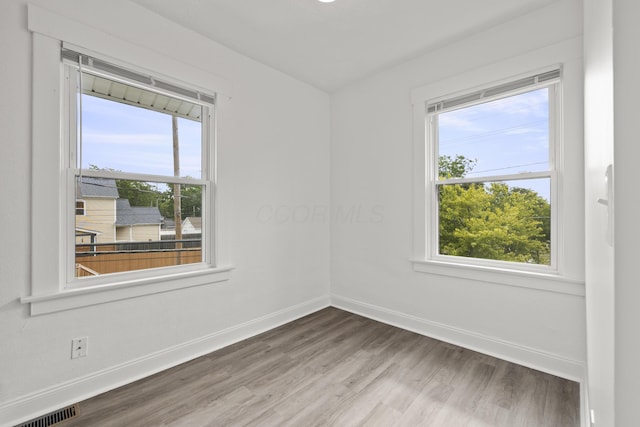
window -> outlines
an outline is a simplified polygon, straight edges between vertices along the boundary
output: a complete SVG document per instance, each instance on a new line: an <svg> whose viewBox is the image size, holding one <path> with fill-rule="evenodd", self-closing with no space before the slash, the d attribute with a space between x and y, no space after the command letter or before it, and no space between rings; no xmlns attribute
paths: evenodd
<svg viewBox="0 0 640 427"><path fill-rule="evenodd" d="M555 69L494 86L449 97L427 103L427 125L426 140L430 174L427 180L434 207L428 214L429 234L432 239L430 258L483 265L497 265L508 263L522 267L533 266L556 267L555 221L556 197L556 175L555 161L556 131L558 120L557 96L561 70Z"/></svg>
<svg viewBox="0 0 640 427"><path fill-rule="evenodd" d="M229 215L227 209L220 209L217 202L215 156L217 143L226 140L231 86L228 81L207 71L140 45L135 41L109 37L90 27L29 4L28 12L33 51L32 74L33 79L31 268L31 293L20 300L29 306L32 316L199 286L209 286L230 280L232 268L224 225ZM137 251L150 259L172 252L174 262L165 266L139 264L105 272L84 265L76 269L76 250L86 261L110 251L116 256ZM177 117L180 173L176 174L173 165L174 155L160 149L160 139L167 137L167 128L171 129L169 144L173 148L172 123L154 129L152 134L142 131L146 120L130 120L124 107L132 107L134 112ZM181 239L176 239L175 216L166 218L168 199L180 200L182 221L199 227L187 227ZM94 137L101 132L92 132L92 116L113 125L98 141ZM76 200L85 201L85 216L75 216ZM193 136L193 125L201 131L200 140ZM142 154L137 150L144 142L147 150ZM136 144L128 144L131 135L136 135ZM191 106L191 110L176 108L175 101L184 107ZM85 192L91 193L93 197L77 196ZM116 106L117 114L105 105ZM165 198L158 200L157 193L164 193ZM154 196L143 201L143 194ZM137 93L140 99L129 98ZM149 102L154 95L158 102Z"/></svg>
<svg viewBox="0 0 640 427"><path fill-rule="evenodd" d="M582 45L580 39L571 39L465 71L411 90L413 117L413 252L410 261L415 272L426 273L425 282L438 283L438 276L448 276L450 281L472 285L479 283L529 288L572 295L584 295L584 209L583 90Z"/></svg>
<svg viewBox="0 0 640 427"><path fill-rule="evenodd" d="M76 200L75 215L77 215L84 216L86 213L86 204L84 200Z"/></svg>
<svg viewBox="0 0 640 427"><path fill-rule="evenodd" d="M62 52L67 92L65 113L68 119L67 135L69 162L67 166L69 199L76 200L74 225L65 232L72 256L68 260L68 281L72 284L119 273L198 264L211 264L209 207L212 191L212 158L209 139L214 97L165 82L64 48ZM183 234L182 229L187 218L202 223L197 231Z"/></svg>

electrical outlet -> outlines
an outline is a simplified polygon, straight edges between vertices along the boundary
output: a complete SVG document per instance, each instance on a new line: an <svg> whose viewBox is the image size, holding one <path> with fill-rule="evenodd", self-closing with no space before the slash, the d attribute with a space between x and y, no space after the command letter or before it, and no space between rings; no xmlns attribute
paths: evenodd
<svg viewBox="0 0 640 427"><path fill-rule="evenodd" d="M72 347L71 358L73 359L87 356L88 337L83 337L79 338L72 339Z"/></svg>

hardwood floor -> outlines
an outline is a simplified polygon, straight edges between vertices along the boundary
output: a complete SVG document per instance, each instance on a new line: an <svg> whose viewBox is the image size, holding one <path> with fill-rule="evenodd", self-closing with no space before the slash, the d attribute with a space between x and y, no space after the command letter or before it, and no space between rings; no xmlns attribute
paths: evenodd
<svg viewBox="0 0 640 427"><path fill-rule="evenodd" d="M80 416L64 426L421 426L551 426L566 427L579 426L579 384L390 326L334 308L328 308L288 324L155 375L80 403Z"/></svg>

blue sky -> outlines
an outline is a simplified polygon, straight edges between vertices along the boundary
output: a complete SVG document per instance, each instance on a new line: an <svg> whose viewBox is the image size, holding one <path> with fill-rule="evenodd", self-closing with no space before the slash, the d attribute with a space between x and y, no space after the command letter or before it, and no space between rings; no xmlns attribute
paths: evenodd
<svg viewBox="0 0 640 427"><path fill-rule="evenodd" d="M523 172L543 171L549 169L549 110L548 89L544 88L518 95L439 114L439 154L452 156L461 155L478 161L468 177L515 174ZM518 181L512 185L532 189L548 200L550 192L548 179Z"/></svg>
<svg viewBox="0 0 640 427"><path fill-rule="evenodd" d="M171 115L107 100L93 96L83 95L83 133L82 168L88 168L91 164L103 168L111 168L119 171L173 176L173 148ZM201 178L201 122L179 118L178 124L180 147L180 175Z"/></svg>
<svg viewBox="0 0 640 427"><path fill-rule="evenodd" d="M469 176L501 175L546 170L549 166L549 126L548 89L540 89L534 91L439 114L439 154L452 156L462 155L478 161ZM128 172L173 176L172 128L170 115L83 94L83 169L91 165ZM179 118L178 122L180 146L181 176L201 178L201 122ZM512 185L530 188L549 200L549 180L520 180Z"/></svg>

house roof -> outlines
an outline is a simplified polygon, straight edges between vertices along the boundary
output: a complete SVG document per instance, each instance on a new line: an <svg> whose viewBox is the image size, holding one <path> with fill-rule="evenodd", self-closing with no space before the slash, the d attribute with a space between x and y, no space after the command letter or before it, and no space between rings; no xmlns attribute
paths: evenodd
<svg viewBox="0 0 640 427"><path fill-rule="evenodd" d="M116 199L116 226L140 225L145 224L161 224L163 219L157 207L131 207L128 199Z"/></svg>
<svg viewBox="0 0 640 427"><path fill-rule="evenodd" d="M86 228L76 227L75 230L75 235L78 236L98 235L104 234L102 232L95 230L88 229Z"/></svg>
<svg viewBox="0 0 640 427"><path fill-rule="evenodd" d="M163 229L175 229L176 226L175 223L174 219L168 218L165 217L162 226L163 224Z"/></svg>
<svg viewBox="0 0 640 427"><path fill-rule="evenodd" d="M114 179L98 178L83 176L82 181L78 183L77 190L77 198L85 197L108 198L118 199L119 195L115 180Z"/></svg>
<svg viewBox="0 0 640 427"><path fill-rule="evenodd" d="M196 229L201 229L202 227L202 218L200 217L188 217L183 221L183 225L184 225L188 222Z"/></svg>

